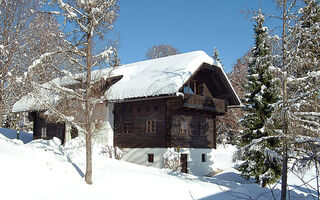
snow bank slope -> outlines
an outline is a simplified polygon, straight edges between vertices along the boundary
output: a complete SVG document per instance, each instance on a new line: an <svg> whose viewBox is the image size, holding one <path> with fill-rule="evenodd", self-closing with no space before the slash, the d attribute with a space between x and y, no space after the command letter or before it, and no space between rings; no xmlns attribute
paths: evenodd
<svg viewBox="0 0 320 200"><path fill-rule="evenodd" d="M17 138L17 130L10 129L6 128L0 128L0 134L4 135L5 136L10 139L14 139ZM22 131L20 131L19 134L19 139L23 141L23 143L27 143L32 141L33 139L33 134L31 133L26 132Z"/></svg>
<svg viewBox="0 0 320 200"><path fill-rule="evenodd" d="M113 199L183 199L201 199L205 200L214 199L235 199L234 195L248 198L271 199L271 194L269 189L263 189L255 184L250 184L242 179L234 172L230 171L220 174L213 178L197 177L179 173L173 173L163 170L147 167L140 166L121 161L110 159L103 155L99 154L101 147L94 144L93 171L93 185L87 185L83 179L85 160L84 145L80 140L76 141L64 147L59 145L60 141L56 139L48 141L44 140L38 140L25 144L18 140L11 140L5 137L0 134L0 158L1 162L0 169L0 199L48 200L55 199L75 199L79 200L90 199L98 200ZM309 199L308 198L294 193L294 195Z"/></svg>

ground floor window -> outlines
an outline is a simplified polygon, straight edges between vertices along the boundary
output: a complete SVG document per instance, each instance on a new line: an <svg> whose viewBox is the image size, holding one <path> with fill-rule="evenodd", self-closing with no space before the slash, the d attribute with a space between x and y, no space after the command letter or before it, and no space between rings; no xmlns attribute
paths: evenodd
<svg viewBox="0 0 320 200"><path fill-rule="evenodd" d="M41 136L42 138L46 138L47 136L47 127L41 127Z"/></svg>
<svg viewBox="0 0 320 200"><path fill-rule="evenodd" d="M202 162L206 162L206 154L202 154Z"/></svg>
<svg viewBox="0 0 320 200"><path fill-rule="evenodd" d="M148 161L149 163L153 163L154 161L154 154L148 154Z"/></svg>

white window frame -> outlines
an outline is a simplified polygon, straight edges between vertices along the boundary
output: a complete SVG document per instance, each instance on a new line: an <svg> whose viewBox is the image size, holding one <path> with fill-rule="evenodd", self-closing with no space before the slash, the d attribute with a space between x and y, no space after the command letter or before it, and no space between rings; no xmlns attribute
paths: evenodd
<svg viewBox="0 0 320 200"><path fill-rule="evenodd" d="M47 127L41 127L41 138L46 138L47 136Z"/></svg>

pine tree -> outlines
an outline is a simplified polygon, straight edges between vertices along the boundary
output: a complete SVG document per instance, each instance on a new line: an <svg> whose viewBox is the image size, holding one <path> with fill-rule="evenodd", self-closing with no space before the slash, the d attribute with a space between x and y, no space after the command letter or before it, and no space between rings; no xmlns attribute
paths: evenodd
<svg viewBox="0 0 320 200"><path fill-rule="evenodd" d="M299 14L298 19L294 26L291 29L291 45L290 46L294 53L292 57L296 65L292 68L291 74L297 77L302 77L306 75L310 72L319 70L320 68L319 62L320 58L320 48L319 44L320 42L320 38L319 33L320 29L319 25L320 21L320 8L319 1L311 0L304 0L305 6L299 9Z"/></svg>
<svg viewBox="0 0 320 200"><path fill-rule="evenodd" d="M217 48L215 47L214 46L214 50L212 58L219 62L219 63L223 66L221 58L219 56L219 52Z"/></svg>
<svg viewBox="0 0 320 200"><path fill-rule="evenodd" d="M241 122L245 130L241 134L239 142L240 147L235 155L235 159L242 162L236 166L243 177L248 178L253 177L258 182L262 181L262 185L264 186L268 183L273 183L280 177L281 167L281 160L278 155L277 151L279 146L279 141L272 136L272 132L265 125L267 121L271 116L273 112L273 103L277 102L278 90L277 84L271 72L272 61L271 50L268 40L268 29L263 26L265 17L261 14L261 10L255 18L256 24L254 27L255 37L255 45L249 63L248 75L247 77L248 83L246 86L247 91L244 109L247 113Z"/></svg>
<svg viewBox="0 0 320 200"><path fill-rule="evenodd" d="M291 143L299 144L292 147L290 152L294 152L295 162L296 166L308 167L312 164L319 165L320 163L319 157L320 155L316 150L320 144L318 140L319 136L320 122L320 96L319 98L320 85L320 8L319 1L309 0L304 0L304 5L299 11L298 19L294 26L290 30L290 39L289 52L291 52L288 59L292 60L290 75L290 80L288 81L289 103L288 105L290 138L289 137ZM318 198L320 196L318 192Z"/></svg>
<svg viewBox="0 0 320 200"><path fill-rule="evenodd" d="M120 60L121 60L119 56L118 55L118 48L113 48L113 54L111 58L110 59L109 63L110 67L114 68L115 67L120 66Z"/></svg>
<svg viewBox="0 0 320 200"><path fill-rule="evenodd" d="M320 128L319 121L320 112L319 101L320 79L319 75L320 71L320 26L319 28L320 21L320 8L319 1L309 0L304 0L305 6L300 9L298 20L295 25L291 30L291 35L292 41L290 46L289 46L292 53L290 57L292 61L291 72L290 70L291 80L288 84L292 105L290 109L292 113L290 116L295 134L298 134L311 137L318 137L318 129Z"/></svg>

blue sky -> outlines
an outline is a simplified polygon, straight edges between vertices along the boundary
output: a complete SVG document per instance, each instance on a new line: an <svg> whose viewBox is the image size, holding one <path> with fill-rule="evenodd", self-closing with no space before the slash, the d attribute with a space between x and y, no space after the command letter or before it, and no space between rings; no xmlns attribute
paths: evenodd
<svg viewBox="0 0 320 200"><path fill-rule="evenodd" d="M124 64L145 60L145 55L147 51L151 46L161 44L168 44L176 48L182 53L197 50L202 50L211 56L213 52L214 46L218 48L222 60L227 71L231 69L236 60L245 54L253 45L253 22L251 22L251 18L240 11L245 11L248 9L256 9L260 8L269 13L276 9L272 0L175 0L122 0L120 3L120 16L115 25L114 31L120 38L120 47L119 52L121 59L121 63Z"/></svg>

